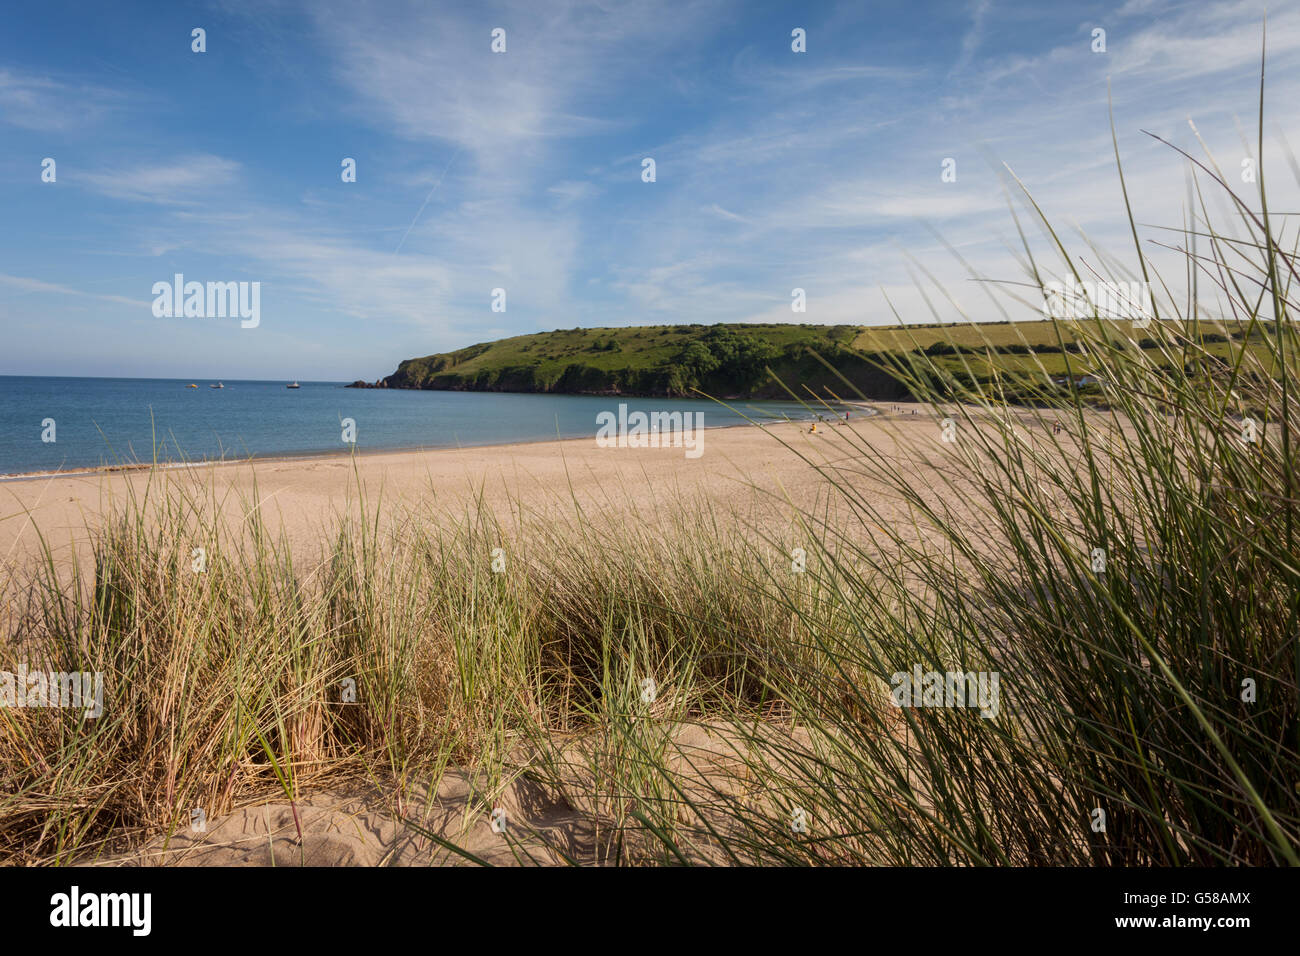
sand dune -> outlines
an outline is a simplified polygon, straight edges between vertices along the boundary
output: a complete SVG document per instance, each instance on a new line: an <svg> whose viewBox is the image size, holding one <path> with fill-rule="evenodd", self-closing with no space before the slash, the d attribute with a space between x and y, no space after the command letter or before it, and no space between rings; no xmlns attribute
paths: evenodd
<svg viewBox="0 0 1300 956"><path fill-rule="evenodd" d="M493 787L487 780L449 769L429 794L429 785L408 785L402 798L397 787L362 784L309 794L291 806L282 793L205 822L202 833L188 827L154 838L130 853L80 861L89 866L377 866L486 865L501 866L599 865L618 862L620 830L599 807L576 807L528 774ZM740 789L736 768L743 737L722 724L681 724L656 728L669 737L666 764L677 783L707 807L707 794ZM562 744L548 765L577 793L590 792L590 762L597 746L591 738L578 736ZM491 810L504 810L504 828L493 827ZM790 731L774 723L765 733L786 735ZM726 816L720 813L709 823L726 829ZM793 735L806 742L804 731Z"/></svg>

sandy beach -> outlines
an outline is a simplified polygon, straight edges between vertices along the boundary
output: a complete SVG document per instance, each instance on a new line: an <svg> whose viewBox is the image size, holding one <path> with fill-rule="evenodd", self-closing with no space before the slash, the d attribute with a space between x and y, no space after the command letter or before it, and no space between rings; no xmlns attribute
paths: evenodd
<svg viewBox="0 0 1300 956"><path fill-rule="evenodd" d="M825 480L797 453L831 464L849 454L842 432L848 428L889 455L898 441L937 441L936 426L923 411L900 404L899 409L820 426L814 435L805 422L707 429L702 456L691 460L678 448L601 448L591 438L454 449L385 452L292 459L268 459L156 469L114 470L0 481L0 560L15 569L40 549L42 535L61 565L77 547L85 551L89 532L131 495L141 496L168 484L209 489L217 498L256 504L274 532L283 532L295 553L310 554L333 519L358 507L358 489L364 489L369 505L402 503L460 509L479 498L504 521L518 516L519 509L540 512L549 507L579 507L609 519L635 510L651 521L687 502L753 516L755 508L782 510L779 502L787 497L805 507L825 493Z"/></svg>

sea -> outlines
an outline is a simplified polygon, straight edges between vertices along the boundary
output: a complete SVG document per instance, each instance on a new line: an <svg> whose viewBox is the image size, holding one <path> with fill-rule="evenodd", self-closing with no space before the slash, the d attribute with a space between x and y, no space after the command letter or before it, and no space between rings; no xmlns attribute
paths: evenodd
<svg viewBox="0 0 1300 956"><path fill-rule="evenodd" d="M747 419L766 422L815 418L818 412L796 402L733 401L729 408L712 400L347 388L340 382L301 381L299 389L289 389L284 381L227 380L219 383L199 380L0 376L0 477L134 465L306 456L401 449L438 449L596 436L600 412L615 412L623 402L629 411L701 412L704 428L742 424ZM355 444L342 440L350 418Z"/></svg>

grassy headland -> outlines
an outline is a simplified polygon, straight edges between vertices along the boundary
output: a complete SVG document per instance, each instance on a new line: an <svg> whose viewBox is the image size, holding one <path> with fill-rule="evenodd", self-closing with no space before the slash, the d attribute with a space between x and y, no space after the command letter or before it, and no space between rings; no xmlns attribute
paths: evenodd
<svg viewBox="0 0 1300 956"><path fill-rule="evenodd" d="M1000 384L1008 401L1025 401L1068 371L1080 379L1101 367L1086 354L1085 334L1078 323L1043 321L873 327L844 325L750 324L686 325L559 330L512 337L401 362L396 371L379 382L389 388L664 396L704 394L731 399L789 398L792 385L798 397L855 397L892 402L912 395L900 365L932 364L936 373L967 386ZM1173 335L1186 335L1181 323L1156 323L1138 331L1123 320L1113 323L1119 346L1145 351L1156 366L1168 372L1182 371L1184 358L1167 350ZM1234 322L1229 326L1205 322L1193 333L1205 357L1223 362L1233 351L1232 344L1249 338L1253 347L1268 337L1267 328ZM1084 389L1085 398L1099 395L1098 388Z"/></svg>

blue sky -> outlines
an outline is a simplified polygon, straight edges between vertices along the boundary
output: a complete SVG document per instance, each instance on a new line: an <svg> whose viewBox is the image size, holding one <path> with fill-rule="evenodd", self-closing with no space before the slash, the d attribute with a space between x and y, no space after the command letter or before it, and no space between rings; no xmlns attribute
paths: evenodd
<svg viewBox="0 0 1300 956"><path fill-rule="evenodd" d="M1023 281L998 163L1007 163L1066 232L1081 230L1124 263L1135 262L1113 164L1106 108L1108 77L1135 210L1143 223L1179 225L1186 188L1183 166L1141 128L1198 151L1189 117L1229 173L1253 150L1262 5L1255 3L1006 3L989 0L925 3L467 3L256 2L12 4L0 37L0 374L374 380L403 359L512 334L578 326L737 321L893 324L886 294L908 321L1003 317L935 233L984 276ZM1300 209L1278 142L1300 143L1293 105L1300 90L1300 13L1292 3L1269 9L1268 180L1276 209ZM179 272L196 281L260 281L261 325L216 318L155 318L151 286ZM790 312L793 287L806 289L807 313ZM342 158L357 160L357 183L341 182ZM791 51L791 29L807 31L807 53ZM642 183L642 158L655 158L657 182ZM192 28L206 30L206 53L191 52ZM57 182L41 182L43 158L57 161ZM1092 29L1106 29L1107 52L1092 52ZM493 288L507 290L505 313L490 310ZM956 159L957 181L941 182L941 162ZM506 30L506 53L490 51L495 27Z"/></svg>

